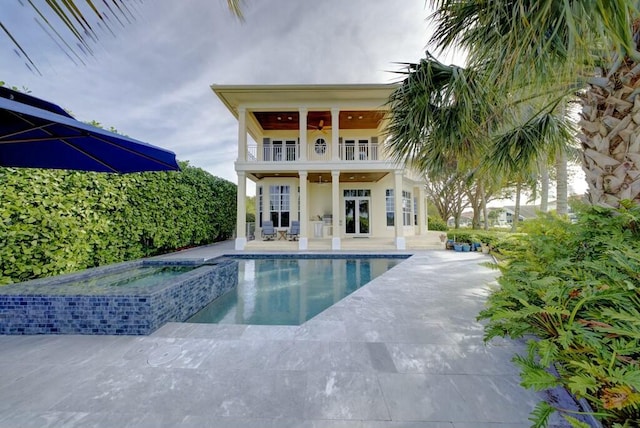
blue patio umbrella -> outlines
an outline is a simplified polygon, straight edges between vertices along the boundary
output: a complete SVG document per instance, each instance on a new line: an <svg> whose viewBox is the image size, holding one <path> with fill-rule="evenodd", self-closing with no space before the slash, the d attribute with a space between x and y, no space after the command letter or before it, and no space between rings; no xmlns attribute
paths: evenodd
<svg viewBox="0 0 640 428"><path fill-rule="evenodd" d="M156 171L179 170L174 153L152 145L79 122L57 105L41 99L5 88L0 86L0 166L9 167L25 167L125 173L145 171Z"/></svg>

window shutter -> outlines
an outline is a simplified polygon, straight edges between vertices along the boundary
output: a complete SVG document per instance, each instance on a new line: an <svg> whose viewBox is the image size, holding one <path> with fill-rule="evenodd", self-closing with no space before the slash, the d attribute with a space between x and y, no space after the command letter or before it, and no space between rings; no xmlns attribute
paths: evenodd
<svg viewBox="0 0 640 428"><path fill-rule="evenodd" d="M378 142L378 138L377 136L373 136L372 138L371 136L371 144L377 144Z"/></svg>

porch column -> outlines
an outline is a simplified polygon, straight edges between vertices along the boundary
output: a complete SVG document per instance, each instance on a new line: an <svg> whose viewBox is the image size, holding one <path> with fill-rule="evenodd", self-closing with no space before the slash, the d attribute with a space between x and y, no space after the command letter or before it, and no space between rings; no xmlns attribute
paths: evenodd
<svg viewBox="0 0 640 428"><path fill-rule="evenodd" d="M242 162L247 160L247 139L246 116L246 108L240 107L238 110L238 158L237 160Z"/></svg>
<svg viewBox="0 0 640 428"><path fill-rule="evenodd" d="M417 215L418 223L418 234L423 235L428 229L427 223L426 202L424 185L421 185L413 189L415 193L418 202L417 207L418 211Z"/></svg>
<svg viewBox="0 0 640 428"><path fill-rule="evenodd" d="M331 139L332 145L332 160L339 160L339 149L340 151L339 142L339 108L332 108L331 111L332 141ZM334 225L334 232L335 230L335 224ZM335 222L335 216L333 221Z"/></svg>
<svg viewBox="0 0 640 428"><path fill-rule="evenodd" d="M299 221L300 223L299 250L307 250L308 246L308 210L307 187L307 179L308 175L307 171L299 171L299 183L300 193L299 197L300 201L300 208L299 206L300 216Z"/></svg>
<svg viewBox="0 0 640 428"><path fill-rule="evenodd" d="M332 231L333 229L332 242L332 250L340 250L341 246L340 219L340 213L341 209L340 204L339 183L339 179L340 171L331 171L332 177L332 210L333 224ZM336 128L332 126L334 130Z"/></svg>
<svg viewBox="0 0 640 428"><path fill-rule="evenodd" d="M244 250L247 241L246 236L246 172L237 172L238 179L237 192L237 225L235 247L236 250Z"/></svg>
<svg viewBox="0 0 640 428"><path fill-rule="evenodd" d="M395 213L395 237L396 249L401 250L407 249L403 231L404 227L403 221L402 192L403 175L402 171L396 170L395 172L394 191Z"/></svg>
<svg viewBox="0 0 640 428"><path fill-rule="evenodd" d="M299 143L300 145L299 160L306 161L307 159L307 117L308 109L304 107L299 107Z"/></svg>

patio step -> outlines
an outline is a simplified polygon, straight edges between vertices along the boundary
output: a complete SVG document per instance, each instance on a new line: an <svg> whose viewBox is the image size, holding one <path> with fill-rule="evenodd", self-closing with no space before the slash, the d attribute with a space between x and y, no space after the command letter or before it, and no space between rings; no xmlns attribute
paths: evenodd
<svg viewBox="0 0 640 428"><path fill-rule="evenodd" d="M350 251L391 251L396 249L394 238L343 238L341 241L341 250ZM409 236L405 238L407 250L443 249L444 245L439 238L441 232L427 232L426 234L417 236ZM246 251L298 251L298 241L277 240L265 241L259 239L248 242L245 248ZM331 251L331 239L308 239L308 251Z"/></svg>

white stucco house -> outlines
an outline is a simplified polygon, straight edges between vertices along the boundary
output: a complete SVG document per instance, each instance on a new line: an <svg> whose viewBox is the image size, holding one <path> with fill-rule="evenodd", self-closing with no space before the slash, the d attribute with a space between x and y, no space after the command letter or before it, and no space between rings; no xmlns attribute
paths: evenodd
<svg viewBox="0 0 640 428"><path fill-rule="evenodd" d="M426 200L423 177L394 162L383 148L387 98L396 86L385 84L345 84L341 85L211 85L212 90L238 121L237 159L235 165L238 182L236 249L243 250L247 244L245 198L248 178L256 185L256 237L260 236L262 222L271 220L277 229L283 231L289 229L293 220L300 220L299 250L306 250L310 239L331 239L331 249L338 250L344 240L360 238L393 238L397 249L405 249L405 237L427 233Z"/></svg>

